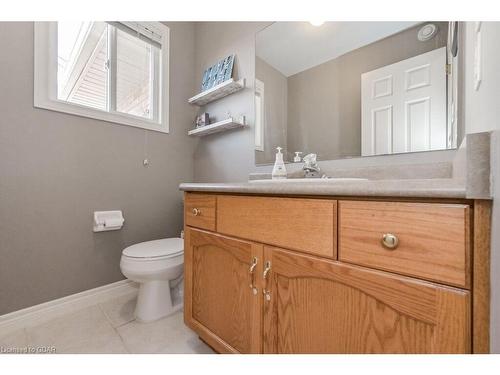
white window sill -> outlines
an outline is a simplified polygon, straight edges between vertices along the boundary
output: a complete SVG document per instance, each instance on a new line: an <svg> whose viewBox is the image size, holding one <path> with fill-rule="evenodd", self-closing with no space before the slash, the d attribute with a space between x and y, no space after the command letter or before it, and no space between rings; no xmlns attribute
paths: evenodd
<svg viewBox="0 0 500 375"><path fill-rule="evenodd" d="M75 104L57 100L44 100L35 97L34 106L38 108L61 112L87 118L111 122L118 124L131 126L164 133L169 133L168 127L165 122L161 124L150 120L127 114L106 112L96 109L86 107Z"/></svg>

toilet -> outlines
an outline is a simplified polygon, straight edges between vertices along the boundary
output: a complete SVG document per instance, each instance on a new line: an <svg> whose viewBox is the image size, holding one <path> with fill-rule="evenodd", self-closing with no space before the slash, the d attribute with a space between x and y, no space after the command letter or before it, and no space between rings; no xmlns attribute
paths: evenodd
<svg viewBox="0 0 500 375"><path fill-rule="evenodd" d="M183 238L169 238L139 243L128 247L123 250L120 264L121 272L129 279L140 284L135 313L136 320L143 322L150 322L169 315L181 309L183 304L182 297L184 250Z"/></svg>

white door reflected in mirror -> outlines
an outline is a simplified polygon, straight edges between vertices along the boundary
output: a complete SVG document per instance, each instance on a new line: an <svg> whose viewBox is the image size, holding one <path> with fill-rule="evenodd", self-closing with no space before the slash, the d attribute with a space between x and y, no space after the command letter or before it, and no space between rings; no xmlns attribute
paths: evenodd
<svg viewBox="0 0 500 375"><path fill-rule="evenodd" d="M362 75L362 156L435 150L445 149L447 144L446 97L446 46L363 74Z"/></svg>

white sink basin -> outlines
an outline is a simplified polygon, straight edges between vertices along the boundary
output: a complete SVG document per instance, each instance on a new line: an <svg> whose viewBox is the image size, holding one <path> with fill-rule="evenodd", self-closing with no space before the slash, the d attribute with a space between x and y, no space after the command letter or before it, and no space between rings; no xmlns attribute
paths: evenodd
<svg viewBox="0 0 500 375"><path fill-rule="evenodd" d="M283 183L304 182L340 182L344 181L345 182L366 181L368 179L362 178L289 178L287 179L271 179L253 180L249 180L250 183Z"/></svg>

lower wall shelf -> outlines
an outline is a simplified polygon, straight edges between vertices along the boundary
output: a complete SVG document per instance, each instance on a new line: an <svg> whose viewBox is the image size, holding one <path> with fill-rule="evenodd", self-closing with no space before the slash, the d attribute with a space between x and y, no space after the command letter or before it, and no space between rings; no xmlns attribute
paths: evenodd
<svg viewBox="0 0 500 375"><path fill-rule="evenodd" d="M232 117L224 120L208 125L198 128L192 130L188 132L188 135L193 136L203 136L223 131L235 128L241 127L245 127L247 125L235 121Z"/></svg>

